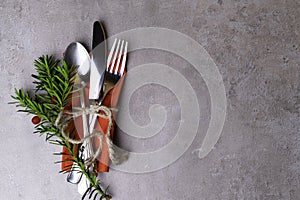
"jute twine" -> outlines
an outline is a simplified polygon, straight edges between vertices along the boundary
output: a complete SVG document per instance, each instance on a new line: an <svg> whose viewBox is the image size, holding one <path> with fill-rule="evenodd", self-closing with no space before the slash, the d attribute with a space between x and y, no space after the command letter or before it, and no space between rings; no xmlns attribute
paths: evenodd
<svg viewBox="0 0 300 200"><path fill-rule="evenodd" d="M60 112L57 118L55 123L57 127L61 127L62 135L66 140L72 144L80 144L87 140L89 140L95 136L99 139L99 145L95 153L91 153L91 156L85 160L85 166L88 167L94 163L101 153L102 150L103 134L104 136L108 147L109 157L112 163L116 165L121 163L126 160L127 160L128 156L128 152L124 151L117 157L115 151L116 147L113 143L110 137L113 121L112 111L116 111L116 109L109 108L105 106L96 106L94 105L89 108L85 108L73 107L73 111L69 111L65 110ZM87 115L92 114L97 115L97 117L103 118L108 120L108 126L107 130L105 134L98 131L94 129L86 136L78 140L70 138L65 132L69 122L75 118L83 115Z"/></svg>

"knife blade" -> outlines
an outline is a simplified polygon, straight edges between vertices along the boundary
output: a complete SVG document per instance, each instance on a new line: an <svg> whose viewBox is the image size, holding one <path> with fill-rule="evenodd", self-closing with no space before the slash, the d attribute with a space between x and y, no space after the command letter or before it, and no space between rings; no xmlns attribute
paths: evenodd
<svg viewBox="0 0 300 200"><path fill-rule="evenodd" d="M95 101L100 98L99 97L99 96L101 89L102 84L104 79L100 77L103 77L106 67L106 54L107 52L106 37L103 25L98 21L97 20L94 24L93 29L92 51L90 82L90 84L89 99Z"/></svg>

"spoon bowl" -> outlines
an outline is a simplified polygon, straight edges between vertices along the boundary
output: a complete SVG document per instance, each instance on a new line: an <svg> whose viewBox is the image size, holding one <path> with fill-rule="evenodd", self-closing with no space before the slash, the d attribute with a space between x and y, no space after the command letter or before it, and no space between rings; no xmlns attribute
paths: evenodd
<svg viewBox="0 0 300 200"><path fill-rule="evenodd" d="M89 74L91 64L90 57L87 51L83 45L78 42L72 42L67 48L64 54L64 59L68 65L73 65L78 66L78 69L77 70L80 77L80 78L84 78L85 77Z"/></svg>

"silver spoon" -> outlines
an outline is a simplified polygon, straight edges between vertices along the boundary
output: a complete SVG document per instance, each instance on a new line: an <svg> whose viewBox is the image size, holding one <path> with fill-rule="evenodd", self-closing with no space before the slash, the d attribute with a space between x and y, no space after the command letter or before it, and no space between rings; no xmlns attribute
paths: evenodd
<svg viewBox="0 0 300 200"><path fill-rule="evenodd" d="M77 69L79 77L81 80L81 88L85 86L89 71L90 71L90 57L84 46L77 42L72 42L67 48L64 54L64 59L68 65L73 65L78 66L78 69ZM82 175L82 173L78 173L75 169L79 167L74 163L70 172L67 177L68 182L76 184L80 182ZM86 115L82 115L83 128L84 132L84 136L85 136L89 134L88 127L88 123ZM83 89L79 90L80 96L80 101L82 109L86 108L85 107L84 93ZM89 151L85 151L86 153L83 155L86 159L88 155L87 153ZM84 148L88 148L89 146L87 143Z"/></svg>
<svg viewBox="0 0 300 200"><path fill-rule="evenodd" d="M67 63L69 65L74 65L79 66L78 70L77 70L80 77L80 78L84 78L87 77L88 74L91 66L90 57L87 51L83 45L78 42L72 42L67 48L64 54L64 59Z"/></svg>

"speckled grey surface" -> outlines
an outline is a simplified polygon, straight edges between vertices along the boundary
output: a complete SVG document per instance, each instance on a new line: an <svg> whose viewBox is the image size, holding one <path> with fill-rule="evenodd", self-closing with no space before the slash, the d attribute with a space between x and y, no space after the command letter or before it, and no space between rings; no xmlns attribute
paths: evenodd
<svg viewBox="0 0 300 200"><path fill-rule="evenodd" d="M26 199L69 200L81 199L75 186L66 183L65 176L58 174L59 166L52 164L57 158L51 154L58 149L44 142L43 138L32 134L33 128L28 115L16 114L16 108L7 104L14 87L32 88L30 73L34 73L33 60L43 54L53 54L59 57L68 44L73 41L80 41L90 45L92 24L95 19L104 21L108 36L133 28L154 26L168 28L186 34L200 43L208 52L214 60L222 75L226 90L228 103L227 116L222 135L214 149L208 156L201 160L191 153L201 142L207 128L210 116L210 103L207 88L201 76L187 63L180 58L164 52L145 50L131 53L128 68L144 63L155 62L167 64L177 70L187 78L197 94L202 114L198 134L190 148L181 158L171 165L159 171L145 174L130 174L112 170L109 174L101 175L105 183L110 185L110 190L115 200L156 199L188 199L192 200L205 199L209 200L222 199L246 199L295 200L300 199L300 138L299 134L300 88L299 66L300 2L296 0L223 0L159 1L94 1L57 1L1 0L0 5L0 103L0 119L1 129L0 162L0 199ZM130 107L133 119L141 125L150 122L147 115L149 104L160 103L165 106L168 113L172 112L172 108L178 108L178 102L173 94L165 88L155 85L148 85L140 89L132 96ZM170 114L163 130L149 141L132 138L125 136L119 136L118 140L121 146L137 152L147 152L165 144L172 139L177 128L178 115Z"/></svg>

